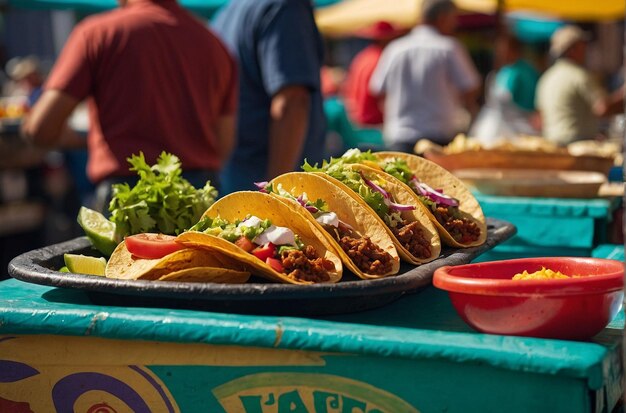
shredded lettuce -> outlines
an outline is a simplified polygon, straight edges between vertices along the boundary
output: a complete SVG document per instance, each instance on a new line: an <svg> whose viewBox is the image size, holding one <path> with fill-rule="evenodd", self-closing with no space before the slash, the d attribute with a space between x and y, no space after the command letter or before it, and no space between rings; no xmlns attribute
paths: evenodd
<svg viewBox="0 0 626 413"><path fill-rule="evenodd" d="M133 155L127 159L131 166L130 170L135 172L140 176L137 184L132 188L126 183L112 185L113 195L109 208L111 215L110 220L116 224L116 228L122 236L146 232L159 232L165 234L177 234L190 227L199 220L204 211L217 199L217 191L211 184L209 180L202 189L195 189L182 175L180 159L175 155L162 152L155 165L151 166L146 163L143 152L138 155Z"/></svg>
<svg viewBox="0 0 626 413"><path fill-rule="evenodd" d="M370 150L363 152L356 148L353 148L346 151L341 157L337 158L331 157L329 161L323 160L320 167L317 163L312 166L305 160L302 169L307 172L326 172L330 167L349 164L359 163L366 161L378 162L377 158Z"/></svg>
<svg viewBox="0 0 626 413"><path fill-rule="evenodd" d="M325 171L328 175L342 182L359 195L381 218L385 219L389 212L389 208L385 202L384 196L379 192L372 190L363 180L359 173L356 171L346 168L343 164L337 163L329 168Z"/></svg>
<svg viewBox="0 0 626 413"><path fill-rule="evenodd" d="M396 159L389 161L384 161L382 167L385 172L393 176L405 184L409 185L411 180L415 175L409 168L405 161L400 159Z"/></svg>
<svg viewBox="0 0 626 413"><path fill-rule="evenodd" d="M395 228L403 219L398 211L392 211L385 201L383 194L370 188L364 181L358 172L350 169L346 168L347 165L367 161L375 162L388 173L397 178L403 182L408 183L414 175L403 160L398 159L393 161L387 162L381 161L370 151L362 152L358 149L350 149L339 158L332 158L328 161L324 160L321 166L316 165L312 166L305 161L302 169L307 172L323 172L340 181L349 187L363 199L389 227Z"/></svg>
<svg viewBox="0 0 626 413"><path fill-rule="evenodd" d="M405 161L401 159L394 159L389 161L383 161L382 167L385 172L393 176L410 187L424 205L428 208L434 211L437 205L434 201L425 196L421 195L416 189L414 185L415 174L410 169Z"/></svg>

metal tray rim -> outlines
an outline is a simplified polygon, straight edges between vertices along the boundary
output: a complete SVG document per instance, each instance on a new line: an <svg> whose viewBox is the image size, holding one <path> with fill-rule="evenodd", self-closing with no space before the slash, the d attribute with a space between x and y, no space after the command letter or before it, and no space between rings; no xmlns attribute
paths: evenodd
<svg viewBox="0 0 626 413"><path fill-rule="evenodd" d="M474 258L514 235L517 229L511 224L505 221L488 218L488 240L481 246L464 249L444 249L441 256L432 262L418 266L403 264L402 268L410 269L395 276L371 280L341 281L334 284L299 285L270 283L223 284L172 282L137 280L118 280L79 274L63 273L45 267L45 263L60 256L64 253L75 252L89 247L90 243L86 237L80 237L67 241L27 252L16 257L8 264L9 275L21 281L57 287L67 287L99 292L129 295L140 294L144 296L184 299L217 300L292 300L300 298L327 298L335 296L371 296L387 293L412 291L430 283L435 269L445 265L458 265L470 262Z"/></svg>

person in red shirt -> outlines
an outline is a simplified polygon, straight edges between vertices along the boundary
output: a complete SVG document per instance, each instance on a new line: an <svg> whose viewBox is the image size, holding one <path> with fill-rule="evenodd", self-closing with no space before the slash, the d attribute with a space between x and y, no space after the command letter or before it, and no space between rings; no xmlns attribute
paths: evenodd
<svg viewBox="0 0 626 413"><path fill-rule="evenodd" d="M209 179L216 184L217 173L233 149L237 92L237 72L235 63L219 39L199 20L179 6L175 0L119 0L120 8L86 18L74 28L44 87L44 92L21 128L24 136L39 145L57 146L76 141L76 136L67 126L67 119L79 102L88 97L90 127L87 140L88 153L87 174L92 182L108 184L127 180L136 173L129 171L127 158L142 151L148 163L153 163L162 151L173 153L180 158L185 176L198 187Z"/></svg>
<svg viewBox="0 0 626 413"><path fill-rule="evenodd" d="M348 70L343 92L346 109L350 120L360 126L371 125L379 125L383 123L383 114L377 98L369 92L369 82L383 50L389 42L405 33L386 21L380 21L358 32L355 36L372 40L372 44L366 47L353 58Z"/></svg>

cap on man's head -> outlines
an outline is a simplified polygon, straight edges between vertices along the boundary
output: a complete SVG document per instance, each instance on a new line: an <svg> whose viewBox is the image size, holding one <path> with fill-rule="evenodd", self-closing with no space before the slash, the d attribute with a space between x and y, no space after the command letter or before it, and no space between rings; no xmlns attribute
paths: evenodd
<svg viewBox="0 0 626 413"><path fill-rule="evenodd" d="M31 74L40 71L40 63L38 58L34 56L28 56L23 58L16 58L12 59L7 63L6 68L6 72L10 78L16 81L19 81L25 78Z"/></svg>
<svg viewBox="0 0 626 413"><path fill-rule="evenodd" d="M590 40L590 36L579 27L571 25L567 25L554 32L551 38L550 51L550 55L554 58L560 57L568 51L577 42Z"/></svg>
<svg viewBox="0 0 626 413"><path fill-rule="evenodd" d="M453 1L449 0L423 0L421 7L421 13L422 21L427 22L434 22L440 14L444 13L450 10L456 9L456 6Z"/></svg>
<svg viewBox="0 0 626 413"><path fill-rule="evenodd" d="M355 36L362 38L374 40L390 40L400 36L407 31L398 27L394 25L389 22L381 20L373 24L355 32Z"/></svg>

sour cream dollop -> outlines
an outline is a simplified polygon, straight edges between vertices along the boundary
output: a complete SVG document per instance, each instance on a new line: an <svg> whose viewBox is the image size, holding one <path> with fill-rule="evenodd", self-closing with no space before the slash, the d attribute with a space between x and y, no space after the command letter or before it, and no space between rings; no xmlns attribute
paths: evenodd
<svg viewBox="0 0 626 413"><path fill-rule="evenodd" d="M327 213L323 213L316 218L316 221L322 224L328 225L332 226L336 228L339 224L339 220L337 215L333 212L325 212Z"/></svg>
<svg viewBox="0 0 626 413"><path fill-rule="evenodd" d="M243 221L238 224L237 227L239 228L243 227L252 228L258 228L261 224L263 221L259 218L255 216L250 216Z"/></svg>
<svg viewBox="0 0 626 413"><path fill-rule="evenodd" d="M272 225L264 231L264 232L253 239L252 242L259 245L263 245L271 242L276 245L288 245L297 246L295 240L295 235L289 228Z"/></svg>

